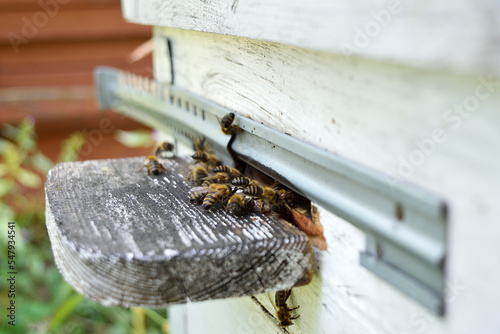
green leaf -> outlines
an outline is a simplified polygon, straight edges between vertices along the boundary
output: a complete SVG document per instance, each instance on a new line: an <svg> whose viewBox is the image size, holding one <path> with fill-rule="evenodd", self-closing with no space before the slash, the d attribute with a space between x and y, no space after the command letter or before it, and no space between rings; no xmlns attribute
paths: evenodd
<svg viewBox="0 0 500 334"><path fill-rule="evenodd" d="M7 138L13 141L15 140L17 136L19 131L18 128L7 123L4 123L2 126L2 134Z"/></svg>
<svg viewBox="0 0 500 334"><path fill-rule="evenodd" d="M31 188L36 188L41 184L41 180L39 176L36 174L28 170L24 169L19 169L19 171L16 176L17 179L23 186Z"/></svg>
<svg viewBox="0 0 500 334"><path fill-rule="evenodd" d="M1 197L8 193L15 187L15 183L10 179L0 179L0 197Z"/></svg>
<svg viewBox="0 0 500 334"><path fill-rule="evenodd" d="M50 328L53 329L58 328L68 317L80 303L84 300L82 296L75 292L68 297L64 302L56 311L51 321Z"/></svg>
<svg viewBox="0 0 500 334"><path fill-rule="evenodd" d="M31 159L31 163L35 169L45 174L53 167L53 162L42 153L40 152L36 152Z"/></svg>
<svg viewBox="0 0 500 334"><path fill-rule="evenodd" d="M15 145L9 142L8 142L5 148L3 155L4 159L4 163L7 169L12 175L16 175L20 166L21 166L25 156L25 153L19 152Z"/></svg>
<svg viewBox="0 0 500 334"><path fill-rule="evenodd" d="M29 117L25 117L20 123L18 127L18 131L16 137L16 142L20 148L26 151L29 151L35 147L36 147L34 127L34 120Z"/></svg>
<svg viewBox="0 0 500 334"><path fill-rule="evenodd" d="M69 138L64 141L58 160L60 162L76 161L78 157L78 153L85 141L85 138L82 133L78 132L74 132Z"/></svg>
<svg viewBox="0 0 500 334"><path fill-rule="evenodd" d="M0 154L3 154L6 147L9 142L9 141L0 138Z"/></svg>
<svg viewBox="0 0 500 334"><path fill-rule="evenodd" d="M154 145L154 140L153 140L151 132L147 130L137 130L129 131L117 130L114 135L116 140L124 145L128 147L146 147Z"/></svg>

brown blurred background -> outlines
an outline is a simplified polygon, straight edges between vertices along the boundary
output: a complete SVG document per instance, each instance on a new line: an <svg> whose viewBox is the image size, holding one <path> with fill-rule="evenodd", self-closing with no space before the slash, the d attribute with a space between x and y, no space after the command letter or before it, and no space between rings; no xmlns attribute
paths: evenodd
<svg viewBox="0 0 500 334"><path fill-rule="evenodd" d="M151 38L151 27L128 23L123 19L119 0L1 0L0 8L0 123L16 124L27 115L34 119L39 148L48 157L55 161L60 149L60 142L74 132L99 128L99 121L105 118L111 119L116 129L128 130L145 128L144 126L110 111L98 111L94 90L93 71L96 66L103 65L113 66L148 77L152 76L152 60L151 53L134 62L127 60L133 51ZM102 144L94 145L91 153L79 159L112 158L148 154L150 149L125 147L114 139L113 133L104 134Z"/></svg>

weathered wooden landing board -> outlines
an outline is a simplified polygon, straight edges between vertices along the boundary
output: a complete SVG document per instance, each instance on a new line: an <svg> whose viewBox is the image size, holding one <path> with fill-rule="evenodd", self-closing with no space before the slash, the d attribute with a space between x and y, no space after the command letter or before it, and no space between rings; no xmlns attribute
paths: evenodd
<svg viewBox="0 0 500 334"><path fill-rule="evenodd" d="M161 307L171 304L248 295L306 284L312 277L312 247L305 234L288 224L268 215L231 216L222 210L208 212L190 203L187 196L191 186L185 181L190 161L188 157L163 160L168 172L157 176L138 171L145 157L123 159L88 161L58 164L49 172L46 187L46 221L56 263L66 280L80 293L90 299L106 305Z"/></svg>

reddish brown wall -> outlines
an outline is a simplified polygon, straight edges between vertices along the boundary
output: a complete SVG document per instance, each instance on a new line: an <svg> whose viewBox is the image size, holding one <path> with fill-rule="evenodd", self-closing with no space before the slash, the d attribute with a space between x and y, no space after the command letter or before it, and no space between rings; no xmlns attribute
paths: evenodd
<svg viewBox="0 0 500 334"><path fill-rule="evenodd" d="M0 123L8 122L14 124L24 117L29 115L35 119L41 147L47 155L53 157L57 156L60 141L74 131L98 129L100 120L108 117L116 128L127 129L135 129L143 126L129 119L123 119L111 112L104 112L97 110L94 93L93 70L96 66L105 65L117 67L146 76L151 76L152 68L151 54L136 62L130 63L126 58L132 51L151 37L151 27L127 23L122 19L120 0L3 0L0 4ZM144 150L135 150L123 147L113 139L113 134L106 134L101 144L95 145L92 153L82 158L87 159L126 156L144 154ZM45 4L45 9L39 3Z"/></svg>

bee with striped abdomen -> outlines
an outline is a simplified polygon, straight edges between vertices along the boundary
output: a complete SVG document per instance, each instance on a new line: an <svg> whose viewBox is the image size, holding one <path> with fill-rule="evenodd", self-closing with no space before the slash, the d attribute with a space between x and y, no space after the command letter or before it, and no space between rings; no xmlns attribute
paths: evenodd
<svg viewBox="0 0 500 334"><path fill-rule="evenodd" d="M207 164L207 167L221 165L220 161L219 161L215 155L201 151L198 151L191 157L196 160Z"/></svg>
<svg viewBox="0 0 500 334"><path fill-rule="evenodd" d="M213 187L213 190L210 190L205 197L203 201L202 206L204 210L208 210L214 206L219 201L224 203L225 200L232 194L232 190L230 186L221 184L216 185L218 186Z"/></svg>
<svg viewBox="0 0 500 334"><path fill-rule="evenodd" d="M219 172L212 176L207 177L203 179L202 187L203 186L207 186L213 183L224 184L229 183L229 176L225 173L223 173Z"/></svg>
<svg viewBox="0 0 500 334"><path fill-rule="evenodd" d="M164 141L166 142L163 142L156 147L154 153L156 156L160 156L162 157L167 154L171 156L171 157L175 155L174 152L174 146L172 143L168 142Z"/></svg>
<svg viewBox="0 0 500 334"><path fill-rule="evenodd" d="M222 134L223 133L227 135L232 135L241 130L242 129L237 126L233 125L232 124L235 118L235 114L233 113L227 113L220 121L218 117L217 118L221 127Z"/></svg>
<svg viewBox="0 0 500 334"><path fill-rule="evenodd" d="M218 165L220 166L216 166L213 170L214 173L219 173L219 172L228 174L232 179L236 177L238 177L242 175L238 169L229 167L230 166Z"/></svg>
<svg viewBox="0 0 500 334"><path fill-rule="evenodd" d="M247 197L242 193L238 193L233 195L232 195L228 202L226 210L230 212L231 214L236 215L243 215L247 213L250 207L253 200Z"/></svg>
<svg viewBox="0 0 500 334"><path fill-rule="evenodd" d="M291 290L282 290L284 291L279 291L275 293L276 314L279 322L282 327L286 327L291 325L294 323L290 320L294 320L300 317L300 315L296 316L292 316L291 311L298 309L300 306L293 308L289 308L286 302L291 294Z"/></svg>
<svg viewBox="0 0 500 334"><path fill-rule="evenodd" d="M193 146L195 151L198 152L206 152L210 153L210 151L207 144L206 145L206 141L205 137L198 137L193 139Z"/></svg>
<svg viewBox="0 0 500 334"><path fill-rule="evenodd" d="M245 195L253 197L262 199L263 201L270 202L268 203L273 202L276 194L276 191L272 188L268 187L264 187L257 185L251 185L247 187L246 187L243 192Z"/></svg>
<svg viewBox="0 0 500 334"><path fill-rule="evenodd" d="M246 188L250 186L260 186L260 185L257 180L253 180L247 177L239 176L240 177L236 177L231 180L231 184L236 187L241 188Z"/></svg>
<svg viewBox="0 0 500 334"><path fill-rule="evenodd" d="M201 181L208 176L208 172L207 171L204 167L200 166L190 166L190 172L189 172L187 180L192 182L195 185L199 185L203 182Z"/></svg>
<svg viewBox="0 0 500 334"><path fill-rule="evenodd" d="M155 155L151 155L146 158L146 159L144 163L139 170L139 171L146 167L147 171L147 173L149 176L151 172L155 175L157 175L161 173L166 170L164 166L159 162L157 157Z"/></svg>

